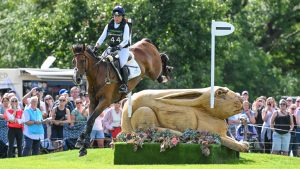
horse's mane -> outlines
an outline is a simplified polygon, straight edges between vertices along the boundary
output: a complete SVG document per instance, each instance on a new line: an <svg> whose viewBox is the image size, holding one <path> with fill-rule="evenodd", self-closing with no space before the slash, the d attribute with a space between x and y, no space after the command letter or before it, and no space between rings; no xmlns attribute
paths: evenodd
<svg viewBox="0 0 300 169"><path fill-rule="evenodd" d="M91 46L87 46L86 49L87 53L88 53L92 56L97 59L99 59L95 54L92 49Z"/></svg>
<svg viewBox="0 0 300 169"><path fill-rule="evenodd" d="M86 46L82 44L75 44L77 45L73 45L73 49L74 53L81 53L85 51L91 55L93 57L97 59L98 59L97 56L96 56L91 48L91 46Z"/></svg>

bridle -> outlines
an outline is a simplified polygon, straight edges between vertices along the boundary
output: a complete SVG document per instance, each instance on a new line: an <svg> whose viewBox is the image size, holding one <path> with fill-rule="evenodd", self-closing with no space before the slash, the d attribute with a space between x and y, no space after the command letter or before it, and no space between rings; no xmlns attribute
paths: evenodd
<svg viewBox="0 0 300 169"><path fill-rule="evenodd" d="M82 54L84 57L83 61L84 67L84 73L88 72L87 71L87 57L88 56L84 55L84 53L75 53L73 58L75 59L73 59L74 69L76 71L78 71L78 66L77 68L78 62L78 56L79 58ZM76 59L76 65L74 62Z"/></svg>

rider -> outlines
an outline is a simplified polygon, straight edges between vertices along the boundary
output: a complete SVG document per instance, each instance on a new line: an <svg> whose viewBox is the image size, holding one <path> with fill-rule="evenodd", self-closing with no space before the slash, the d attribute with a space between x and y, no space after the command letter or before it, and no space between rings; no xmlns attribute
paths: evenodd
<svg viewBox="0 0 300 169"><path fill-rule="evenodd" d="M126 69L124 66L128 60L129 52L130 40L129 42L130 37L129 32L130 32L129 27L124 17L125 15L125 9L120 6L115 6L112 12L113 18L109 23L108 23L104 29L102 34L98 40L95 46L95 52L99 47L102 44L106 38L108 40L107 44L112 48L112 51L117 50L119 50L118 55L119 55L120 69L121 67L120 72L122 76L122 83L119 89L120 94L121 93L128 93L128 88L127 84L128 78L128 74Z"/></svg>

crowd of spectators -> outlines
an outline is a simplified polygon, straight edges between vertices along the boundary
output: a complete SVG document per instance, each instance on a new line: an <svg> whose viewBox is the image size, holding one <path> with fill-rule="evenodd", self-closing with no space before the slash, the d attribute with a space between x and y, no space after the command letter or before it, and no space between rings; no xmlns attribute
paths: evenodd
<svg viewBox="0 0 300 169"><path fill-rule="evenodd" d="M46 140L55 141L60 140L64 140L65 136L63 131L66 126L70 129L76 130L76 126L85 124L91 112L89 112L89 100L88 93L81 93L80 88L73 86L70 90L64 89L59 90L56 97L44 93L38 88L33 88L19 101L14 91L4 94L1 99L0 112L0 120L6 120L8 129L7 136L8 143L7 156L9 157L35 155L40 153L41 141ZM287 155L300 156L299 150L300 136L300 97L289 97L282 99L277 103L273 97L269 97L261 96L255 99L251 104L249 100L249 92L243 91L241 96L243 99L243 108L241 113L228 118L228 135L238 141L256 142L258 146L254 148L259 152ZM96 147L103 148L105 145L105 138L115 138L117 134L121 131L121 125L122 107L120 103L115 103L106 108L96 119L91 134L91 147Z"/></svg>
<svg viewBox="0 0 300 169"><path fill-rule="evenodd" d="M247 91L243 91L241 95L243 99L243 108L242 112L236 115L232 116L227 119L228 127L228 135L234 139L238 141L247 141L251 143L256 146L250 147L256 152L277 154L286 155L293 155L295 158L300 156L300 109L300 96L294 98L290 97L285 98L280 100L278 105L273 97L269 97L261 96L255 99L255 101L251 104L248 99L249 99L249 94ZM242 123L243 119L247 120L247 126L245 131L245 124Z"/></svg>
<svg viewBox="0 0 300 169"><path fill-rule="evenodd" d="M64 130L66 128L77 130L76 126L81 126L85 125L89 116L89 106L90 102L87 93L81 93L78 87L75 86L70 89L70 93L67 89L60 89L56 97L46 94L38 88L32 88L29 92L25 94L23 98L19 100L14 92L5 93L1 98L0 111L0 120L5 120L8 128L7 137L8 142L7 157L19 157L33 155L38 155L41 151L41 144L46 140L53 142L60 140L61 141L65 139ZM106 109L96 120L91 133L91 143L97 147L102 148L104 147L104 141L105 137L115 137L121 130L121 109L119 103L115 103ZM15 153L15 148L17 149L17 153Z"/></svg>

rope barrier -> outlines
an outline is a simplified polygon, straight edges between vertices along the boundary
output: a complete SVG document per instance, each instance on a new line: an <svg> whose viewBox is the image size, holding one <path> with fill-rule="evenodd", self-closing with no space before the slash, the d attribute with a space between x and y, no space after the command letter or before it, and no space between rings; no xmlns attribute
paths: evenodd
<svg viewBox="0 0 300 169"><path fill-rule="evenodd" d="M266 126L252 124L248 124L248 126L252 126L256 127L267 128L273 130L273 129L279 131L283 131L293 133L300 133L300 132L297 132L293 130L292 131L288 130L279 129L277 128L273 128ZM284 126L290 126L288 125L281 125Z"/></svg>

